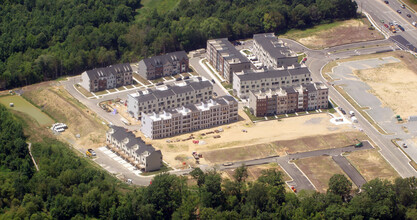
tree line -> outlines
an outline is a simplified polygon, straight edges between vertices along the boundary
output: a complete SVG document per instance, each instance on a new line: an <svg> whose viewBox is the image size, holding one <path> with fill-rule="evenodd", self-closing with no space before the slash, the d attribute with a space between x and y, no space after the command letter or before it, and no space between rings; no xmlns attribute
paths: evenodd
<svg viewBox="0 0 417 220"><path fill-rule="evenodd" d="M303 28L337 19L348 19L356 16L357 4L351 0L183 0L179 0L176 6L167 12L160 12L156 9L141 10L140 15L136 11L142 7L139 0L57 0L53 1L43 0L4 0L0 7L0 89L16 87L57 78L64 75L80 74L82 71L119 62L133 62L152 55L179 50L190 50L205 47L206 40L211 38L226 37L232 40L252 37L253 34L263 32L282 32L294 28Z"/></svg>
<svg viewBox="0 0 417 220"><path fill-rule="evenodd" d="M32 153L41 170L36 172L29 156L21 120L16 118L2 105L0 106L0 219L119 219L123 220L134 219L336 219L417 219L417 179L413 177L404 179L398 178L392 183L386 180L375 179L365 184L360 192L352 187L352 183L343 175L334 175L329 182L329 190L325 193L301 191L297 195L287 191L281 173L273 168L264 171L256 181L247 181L249 171L243 166L236 169L232 180L223 178L215 170L204 172L198 168L192 171L189 177L171 175L166 173L155 176L150 187L137 187L125 185L95 166L87 159L78 156L65 144L54 139L45 139L40 142L32 144Z"/></svg>

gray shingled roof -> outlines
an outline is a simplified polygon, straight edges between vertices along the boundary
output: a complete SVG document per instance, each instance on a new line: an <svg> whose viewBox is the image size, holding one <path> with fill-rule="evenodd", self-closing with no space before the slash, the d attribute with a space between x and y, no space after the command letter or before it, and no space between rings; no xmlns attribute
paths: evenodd
<svg viewBox="0 0 417 220"><path fill-rule="evenodd" d="M156 100L160 98L163 98L175 95L176 94L180 94L193 91L196 90L201 90L205 88L211 87L213 86L210 81L206 80L202 80L201 78L198 78L199 82L196 82L191 80L184 82L188 85L182 86L175 86L167 85L168 89L166 90L159 90L155 88L151 90L152 89L148 89L148 94L144 94L144 92L142 91L138 91L136 92L140 95L134 98L136 99L140 103L147 102L151 100Z"/></svg>
<svg viewBox="0 0 417 220"><path fill-rule="evenodd" d="M274 69L266 70L262 72L253 72L255 71L243 72L246 74L241 75L237 75L237 76L240 80L241 81L248 81L264 79L275 78L288 76L292 76L306 74L310 74L310 72L307 67L300 67L302 68L290 69L278 70Z"/></svg>
<svg viewBox="0 0 417 220"><path fill-rule="evenodd" d="M101 77L102 76L108 76L111 74L115 75L116 73L131 72L132 72L132 69L129 63L125 63L121 64L117 64L102 68L98 68L91 70L86 71L87 74L91 81L92 80L97 79Z"/></svg>
<svg viewBox="0 0 417 220"><path fill-rule="evenodd" d="M138 152L140 149L143 153L145 151L152 152L156 150L150 145L148 145L139 137L137 137L131 132L126 131L126 129L122 127L112 125L111 127L114 131L114 133L112 135L113 138L120 142L128 138L129 142L126 145L127 148L130 148L136 145L140 146Z"/></svg>
<svg viewBox="0 0 417 220"><path fill-rule="evenodd" d="M240 61L240 63L249 62L250 62L247 57L242 55L230 42L227 38L220 38L218 39L213 39L208 41L208 43L211 42L215 41L214 45L218 45L222 48L216 47L217 51L221 54L228 54L227 56L223 56L224 59L228 61L238 58Z"/></svg>
<svg viewBox="0 0 417 220"><path fill-rule="evenodd" d="M263 49L273 57L278 58L288 57L288 55L290 52L289 48L284 46L280 43L278 41L277 37L272 33L266 33L264 34L254 34L253 38Z"/></svg>
<svg viewBox="0 0 417 220"><path fill-rule="evenodd" d="M151 66L158 67L156 66L161 66L166 63L171 63L174 61L178 61L184 59L189 60L185 51L175 51L177 52L168 53L164 55L161 55L143 59L144 62L147 67Z"/></svg>

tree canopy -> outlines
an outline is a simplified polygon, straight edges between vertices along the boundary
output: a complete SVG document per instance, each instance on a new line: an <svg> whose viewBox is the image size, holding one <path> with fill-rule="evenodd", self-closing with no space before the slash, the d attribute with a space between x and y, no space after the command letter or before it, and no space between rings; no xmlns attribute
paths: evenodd
<svg viewBox="0 0 417 220"><path fill-rule="evenodd" d="M355 18L357 6L352 0L300 0L296 1L254 0L179 0L175 7L167 11L159 11L155 9L140 10L140 14L136 13L141 6L139 0L53 0L25 0L15 1L8 0L1 2L0 11L0 89L26 85L67 75L79 74L84 70L106 66L118 62L133 62L152 55L179 50L191 50L204 47L208 38L227 37L232 40L252 37L254 33L269 32L282 32L294 28L305 28L313 25L338 19Z"/></svg>

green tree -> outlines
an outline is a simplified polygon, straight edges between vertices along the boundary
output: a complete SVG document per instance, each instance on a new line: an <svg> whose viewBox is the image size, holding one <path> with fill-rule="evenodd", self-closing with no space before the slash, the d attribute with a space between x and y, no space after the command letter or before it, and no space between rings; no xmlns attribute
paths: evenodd
<svg viewBox="0 0 417 220"><path fill-rule="evenodd" d="M352 188L352 183L347 179L345 175L341 174L336 174L332 176L329 181L329 186L328 191L329 193L333 193L342 197L344 201L347 201L349 198Z"/></svg>

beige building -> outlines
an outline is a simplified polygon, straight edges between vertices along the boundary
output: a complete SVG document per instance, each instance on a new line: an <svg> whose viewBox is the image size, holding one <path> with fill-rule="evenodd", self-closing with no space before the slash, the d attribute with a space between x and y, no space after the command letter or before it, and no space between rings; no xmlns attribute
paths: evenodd
<svg viewBox="0 0 417 220"><path fill-rule="evenodd" d="M215 99L211 99L207 101L192 105L187 105L180 107L156 113L156 112L145 114L143 112L141 119L141 131L147 138L156 139L163 138L185 133L230 123L238 120L238 103L232 96L223 96Z"/></svg>
<svg viewBox="0 0 417 220"><path fill-rule="evenodd" d="M243 55L229 42L227 38L222 38L220 39L216 39L208 40L207 43L206 55L208 61L215 69L221 75L230 83L234 82L233 81L233 72L238 72L247 69L251 69L251 63L248 58Z"/></svg>
<svg viewBox="0 0 417 220"><path fill-rule="evenodd" d="M130 158L132 163L139 168L147 172L158 170L162 167L162 154L160 150L155 150L151 145L147 145L140 137L136 137L132 132L127 132L125 128L116 126L112 126L106 133L106 138L107 142L111 147L117 151L119 151L121 155L126 155L126 159Z"/></svg>
<svg viewBox="0 0 417 220"><path fill-rule="evenodd" d="M234 73L233 90L238 97L244 99L248 99L250 90L270 89L274 89L282 87L295 86L295 85L306 84L311 82L311 73L305 65L301 65L297 63L287 68L283 68L264 70L246 70L239 72Z"/></svg>
<svg viewBox="0 0 417 220"><path fill-rule="evenodd" d="M171 85L158 86L153 89L141 90L127 96L127 108L130 115L135 118L140 118L142 112L144 113L159 112L167 109L179 107L184 105L193 104L205 101L212 97L213 84L210 81L202 77L194 77L189 80L184 81Z"/></svg>
<svg viewBox="0 0 417 220"><path fill-rule="evenodd" d="M269 68L279 68L284 67L291 66L296 63L298 63L298 57L296 53L290 50L287 46L272 33L267 33L263 34L256 34L252 37L254 38L252 52L263 65Z"/></svg>
<svg viewBox="0 0 417 220"><path fill-rule="evenodd" d="M249 100L249 107L251 111L255 116L260 117L271 115L276 115L309 110L324 109L328 108L328 88L323 83L315 82L297 86L288 86L275 89L263 89L250 91Z"/></svg>
<svg viewBox="0 0 417 220"><path fill-rule="evenodd" d="M178 51L152 57L141 60L138 64L138 74L144 78L149 80L150 79L154 79L166 76L169 76L181 73L188 72L189 66L189 59L185 51Z"/></svg>

